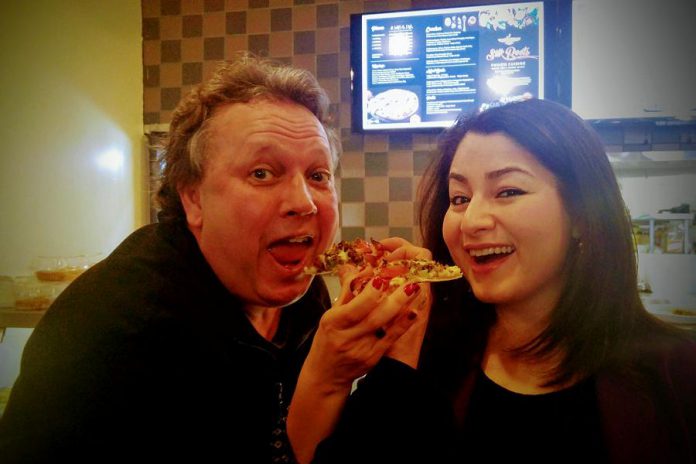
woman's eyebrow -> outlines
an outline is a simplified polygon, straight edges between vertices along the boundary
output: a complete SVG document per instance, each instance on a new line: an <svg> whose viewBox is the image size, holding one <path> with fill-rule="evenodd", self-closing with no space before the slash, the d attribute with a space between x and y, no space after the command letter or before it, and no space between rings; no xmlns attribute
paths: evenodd
<svg viewBox="0 0 696 464"><path fill-rule="evenodd" d="M530 172L520 167L515 166L506 167L486 173L486 178L490 180L497 179L511 173L520 173L530 177L534 177Z"/></svg>
<svg viewBox="0 0 696 464"><path fill-rule="evenodd" d="M448 176L448 182L453 180L461 183L465 183L467 182L467 178L463 175L455 172L450 172Z"/></svg>
<svg viewBox="0 0 696 464"><path fill-rule="evenodd" d="M514 173L520 173L532 177L534 176L528 171L520 167L514 166L510 166L499 169L486 173L485 176L488 180L494 180L509 174ZM448 176L448 181L454 181L462 183L467 183L468 181L467 177L462 174L455 172L451 172Z"/></svg>

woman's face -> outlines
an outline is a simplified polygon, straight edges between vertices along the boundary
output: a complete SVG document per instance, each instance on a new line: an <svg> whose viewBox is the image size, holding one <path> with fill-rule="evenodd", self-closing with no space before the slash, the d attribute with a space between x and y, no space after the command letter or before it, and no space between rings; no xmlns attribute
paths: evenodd
<svg viewBox="0 0 696 464"><path fill-rule="evenodd" d="M538 162L535 157L502 133L486 135L469 132L463 139L455 152L448 179L450 204L443 221L443 236L451 255L469 282L476 297L482 301L494 304L500 309L504 307L550 311L557 302L566 281L562 271L571 236L571 224L560 195L554 175Z"/></svg>

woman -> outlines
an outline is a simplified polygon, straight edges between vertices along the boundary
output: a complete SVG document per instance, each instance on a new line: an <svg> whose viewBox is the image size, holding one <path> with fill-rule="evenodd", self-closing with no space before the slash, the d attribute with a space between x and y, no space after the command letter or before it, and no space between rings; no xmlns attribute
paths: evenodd
<svg viewBox="0 0 696 464"><path fill-rule="evenodd" d="M456 455L486 457L494 462L504 458L583 462L693 462L696 458L696 346L685 334L659 321L645 311L637 291L637 271L629 218L618 185L598 135L582 120L560 104L535 99L487 110L472 117L462 117L440 138L439 151L421 185L421 218L424 246L432 251L434 260L459 264L467 280L433 286L434 302L420 366L452 402L456 423Z"/></svg>
<svg viewBox="0 0 696 464"><path fill-rule="evenodd" d="M421 183L421 221L424 243L437 261L458 264L466 279L432 285L433 304L417 371L392 363L392 372L374 369L350 399L332 436L318 447L317 462L574 462L593 463L694 462L696 458L696 344L683 332L659 321L646 312L639 298L630 222L614 175L598 135L570 110L549 101L529 100L462 117L440 138L439 151Z"/></svg>

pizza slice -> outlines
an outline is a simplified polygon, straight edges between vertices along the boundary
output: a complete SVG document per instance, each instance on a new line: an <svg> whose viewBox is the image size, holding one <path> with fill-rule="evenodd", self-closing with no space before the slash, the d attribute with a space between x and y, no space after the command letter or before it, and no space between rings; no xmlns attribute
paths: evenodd
<svg viewBox="0 0 696 464"><path fill-rule="evenodd" d="M419 104L418 96L414 92L403 89L390 89L376 95L368 101L368 111L372 114L386 121L400 121L408 118L417 112Z"/></svg>
<svg viewBox="0 0 696 464"><path fill-rule="evenodd" d="M368 281L377 276L389 281L390 287L395 288L407 282L436 282L457 279L462 277L461 269L457 266L443 264L432 260L422 259L405 259L389 261L387 257L389 253L378 241L372 240L368 242L362 239L357 239L352 241L342 241L332 246L325 252L316 257L312 266L305 268L305 273L314 275L319 274L336 274L340 265L349 264L361 267L372 266L372 274L364 274L351 282L351 290L356 294L362 290Z"/></svg>

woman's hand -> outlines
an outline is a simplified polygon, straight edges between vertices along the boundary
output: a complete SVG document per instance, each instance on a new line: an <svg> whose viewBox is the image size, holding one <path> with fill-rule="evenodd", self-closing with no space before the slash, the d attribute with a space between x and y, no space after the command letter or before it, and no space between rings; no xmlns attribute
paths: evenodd
<svg viewBox="0 0 696 464"><path fill-rule="evenodd" d="M409 311L409 302L413 301L419 292L419 284L407 284L388 294L388 282L380 278L372 278L361 293L353 298L349 283L361 273L355 270L345 271L341 295L334 306L325 313L321 320L309 353L301 371L289 410L287 425L288 436L297 459L300 463L310 462L317 444L332 432L348 397L354 380L367 373L379 360L398 338L406 332L415 320ZM363 269L363 273L372 271Z"/></svg>
<svg viewBox="0 0 696 464"><path fill-rule="evenodd" d="M396 289L389 288L389 282L373 275L373 269L369 266L363 269L344 265L339 271L341 292L335 304L322 319L306 364L307 368L322 366L321 370L332 383L345 387L352 384L354 379L363 375L385 354L416 368L426 325L430 302L430 286L426 283L407 283ZM380 242L388 252L386 260L419 259L431 259L431 253L426 249L415 246L402 238L389 238ZM354 297L353 283L368 280L363 291Z"/></svg>
<svg viewBox="0 0 696 464"><path fill-rule="evenodd" d="M354 380L366 374L385 354L415 367L417 363L426 323L430 298L428 284L408 282L394 290L390 289L388 281L378 277L372 277L373 268L358 269L352 266L345 266L339 272L341 283L341 292L333 307L326 312L321 320L309 353L302 369L291 405L288 420L288 434L299 462L308 462L313 455L316 445L332 431L349 394ZM388 259L430 258L430 253L426 249L415 247L403 239L393 238L381 242L390 253ZM359 295L354 295L350 284L361 279L370 279Z"/></svg>
<svg viewBox="0 0 696 464"><path fill-rule="evenodd" d="M414 323L416 314L410 311L411 304L420 292L421 284L406 284L391 292L387 281L378 277L371 278L363 290L357 296L353 296L350 283L371 274L371 268L360 270L354 268L350 270L343 270L342 291L335 305L322 317L309 354L302 371L310 375L327 391L341 391L347 393L355 379L367 373L379 360L397 339L405 333Z"/></svg>
<svg viewBox="0 0 696 464"><path fill-rule="evenodd" d="M432 301L431 297L430 284L420 283L421 290L415 299L410 302L409 310L416 313L416 317L412 325L384 354L389 357L400 361L412 367L417 368L421 348L427 326L430 309ZM387 256L387 260L410 259L433 259L430 251L424 248L417 247L402 238L389 238L379 242L392 252Z"/></svg>

